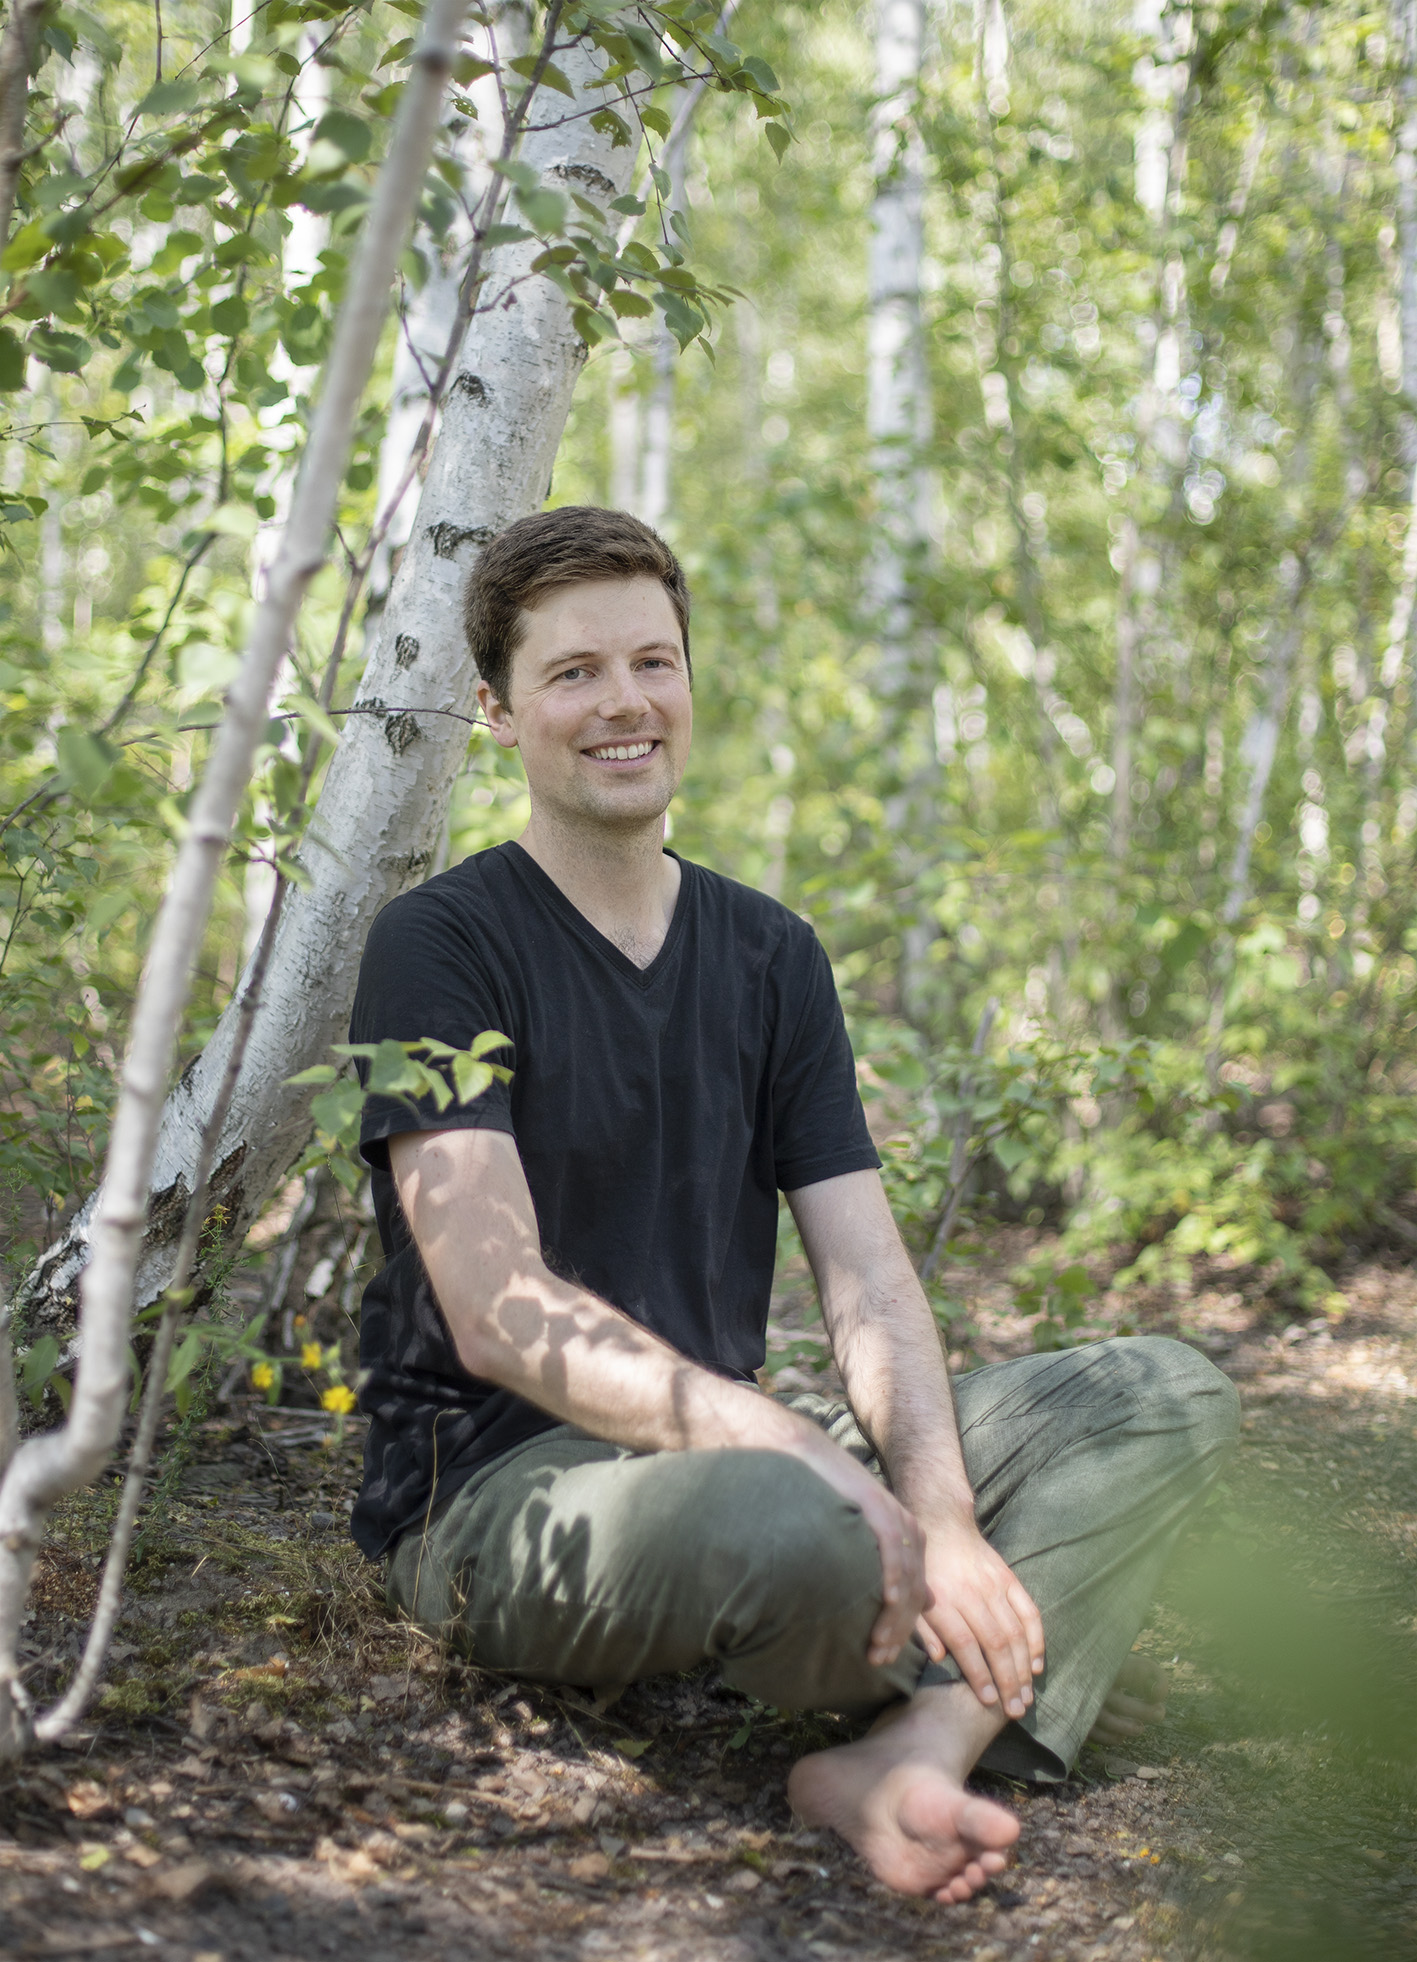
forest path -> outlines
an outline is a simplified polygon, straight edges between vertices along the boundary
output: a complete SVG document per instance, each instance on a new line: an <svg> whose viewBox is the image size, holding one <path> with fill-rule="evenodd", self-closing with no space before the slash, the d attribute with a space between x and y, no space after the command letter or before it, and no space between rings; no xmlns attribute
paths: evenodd
<svg viewBox="0 0 1417 1962"><path fill-rule="evenodd" d="M192 1962L340 1954L350 1962L441 1957L639 1958L641 1962L823 1962L828 1957L1147 1962L1154 1957L1376 1958L1417 1953L1412 1633L1417 1621L1417 1286L1409 1272L1370 1266L1351 1278L1349 1315L1333 1329L1279 1326L1226 1294L1152 1306L1147 1326L1180 1326L1234 1374L1246 1401L1243 1442L1223 1492L1183 1552L1141 1646L1175 1664L1169 1719L1130 1755L1086 1753L1078 1777L1037 1796L993 1786L1024 1818L1017 1862L974 1904L948 1909L887 1896L840 1846L794 1829L781 1795L790 1757L838 1726L759 1712L704 1678L647 1684L598 1714L581 1701L474 1674L383 1619L369 1573L341 1531L357 1472L358 1438L325 1447L304 1415L260 1409L202 1426L178 1488L161 1494L96 1719L68 1744L0 1778L0 1952L18 1957L152 1952ZM27 1631L37 1693L73 1653L112 1492L86 1495L65 1512Z"/></svg>

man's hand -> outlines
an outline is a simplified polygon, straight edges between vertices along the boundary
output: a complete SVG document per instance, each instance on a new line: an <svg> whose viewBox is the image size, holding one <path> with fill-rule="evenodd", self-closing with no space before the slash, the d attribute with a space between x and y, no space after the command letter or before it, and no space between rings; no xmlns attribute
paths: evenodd
<svg viewBox="0 0 1417 1962"><path fill-rule="evenodd" d="M1038 1610L1026 1590L969 1518L929 1525L925 1538L925 1577L932 1596L915 1629L932 1660L939 1662L948 1651L983 1704L1001 1708L1011 1718L1021 1718L1033 1700L1032 1678L1044 1668L1044 1633Z"/></svg>

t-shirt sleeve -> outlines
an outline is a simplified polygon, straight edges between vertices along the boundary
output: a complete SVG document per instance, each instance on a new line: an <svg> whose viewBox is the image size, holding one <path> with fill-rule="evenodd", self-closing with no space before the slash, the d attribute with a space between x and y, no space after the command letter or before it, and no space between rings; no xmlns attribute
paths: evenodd
<svg viewBox="0 0 1417 1962"><path fill-rule="evenodd" d="M853 1054L827 956L816 936L809 933L792 951L790 986L783 1004L789 1021L795 1005L797 1017L774 1079L772 1100L774 1157L778 1187L789 1192L851 1171L879 1168L881 1161L870 1138L858 1089Z"/></svg>
<svg viewBox="0 0 1417 1962"><path fill-rule="evenodd" d="M492 969L464 921L426 892L417 890L390 903L374 922L365 947L351 1020L352 1042L436 1040L464 1050L485 1030L510 1034ZM498 1079L467 1105L454 1099L440 1112L433 1097L370 1095L363 1108L360 1138L361 1155L373 1166L388 1167L387 1139L404 1132L486 1127L515 1135L508 1084ZM511 1067L515 1058L510 1047L490 1052L488 1060Z"/></svg>

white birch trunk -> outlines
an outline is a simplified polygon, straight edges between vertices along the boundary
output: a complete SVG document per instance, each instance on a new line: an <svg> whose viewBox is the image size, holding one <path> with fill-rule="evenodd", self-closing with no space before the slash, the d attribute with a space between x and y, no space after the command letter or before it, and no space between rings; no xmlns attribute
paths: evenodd
<svg viewBox="0 0 1417 1962"><path fill-rule="evenodd" d="M365 937L382 906L428 873L437 848L448 795L465 756L477 680L461 630L461 595L481 543L544 501L584 349L560 290L527 270L541 247L533 240L494 252L484 293L492 303L471 320L446 399L413 530L373 636L366 669L299 854L309 885L290 894L238 1089L215 1156L211 1203L225 1205L237 1243L309 1136L311 1089L290 1087L286 1079L320 1060L345 1036ZM222 1079L245 978L211 1040L166 1101L150 1186L148 1224L137 1280L139 1301L153 1301L167 1283L201 1130ZM552 187L570 188L604 206L626 190L635 157L629 145L617 150L582 117L527 131L520 153ZM92 1204L38 1265L25 1293L28 1325L64 1327L78 1275L88 1257ZM555 96L547 125L604 100L591 86L604 60L582 43L559 61L578 94L574 104ZM505 305L495 303L515 278L524 278Z"/></svg>
<svg viewBox="0 0 1417 1962"><path fill-rule="evenodd" d="M921 308L921 269L924 252L923 205L924 150L917 123L917 100L926 41L926 0L876 0L876 102L872 116L874 183L868 265L868 424L877 507L877 543L868 574L868 597L880 644L878 671L884 698L896 701L908 688L914 656L914 627L909 591L912 565L927 530L921 462L930 436L931 418Z"/></svg>
<svg viewBox="0 0 1417 1962"><path fill-rule="evenodd" d="M467 0L434 0L415 56L345 302L292 506L291 520L259 606L159 914L135 1006L103 1185L91 1216L92 1257L83 1276L80 1357L68 1419L62 1429L29 1439L14 1453L0 1487L0 1758L17 1754L29 1739L28 1709L17 1666L17 1637L47 1517L60 1498L95 1477L111 1455L127 1402L128 1355L135 1280L162 1107L198 951L237 810L266 722L270 690L308 584L324 560L358 408L372 367L394 273L432 150L433 129Z"/></svg>
<svg viewBox="0 0 1417 1962"><path fill-rule="evenodd" d="M1236 841L1220 916L1227 928L1236 924L1249 898L1251 864L1255 831L1260 821L1292 689L1294 661L1303 627L1299 604L1306 573L1298 556L1287 552L1280 566L1278 597L1264 667L1264 695L1252 713L1240 745L1240 759L1248 772L1237 818Z"/></svg>
<svg viewBox="0 0 1417 1962"><path fill-rule="evenodd" d="M465 122L451 149L464 174L464 207L431 265L424 286L411 295L403 317L394 357L389 413L380 453L376 510L383 515L405 480L409 459L427 413L431 379L437 375L458 316L459 300L474 240L469 216L485 189L489 160L499 152L503 134L502 97L496 73L478 78L466 91L477 110L477 120ZM530 10L525 0L503 0L489 9L489 20L471 31L468 43L476 54L502 70L505 63L526 53L530 37ZM370 566L370 606L376 609L386 601L397 557L412 534L418 499L417 488L411 483L399 500Z"/></svg>

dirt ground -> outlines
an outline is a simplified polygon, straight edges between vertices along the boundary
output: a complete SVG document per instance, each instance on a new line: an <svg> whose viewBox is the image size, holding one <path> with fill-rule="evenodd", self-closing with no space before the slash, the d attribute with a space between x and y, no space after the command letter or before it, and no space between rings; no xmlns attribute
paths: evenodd
<svg viewBox="0 0 1417 1962"><path fill-rule="evenodd" d="M100 1702L77 1734L0 1777L0 1954L44 1958L139 1950L199 1962L272 1956L638 1958L645 1962L1056 1958L1056 1962L1408 1956L1417 1955L1417 1671L1417 1276L1373 1262L1347 1277L1344 1317L1291 1325L1232 1277L1202 1277L1185 1293L1150 1297L1137 1322L1194 1341L1235 1377L1245 1401L1244 1437L1232 1474L1182 1551L1140 1646L1172 1667L1168 1720L1126 1756L1089 1752L1069 1783L1040 1793L984 1781L1023 1817L1016 1862L975 1903L946 1908L887 1895L830 1836L796 1830L782 1794L791 1758L847 1728L754 1706L704 1676L642 1685L609 1708L476 1672L383 1617L376 1575L348 1544L344 1525L358 1480L359 1423L334 1440L321 1414L230 1402L193 1429L185 1459L159 1485ZM77 1655L116 1491L110 1486L69 1504L46 1556L25 1638L31 1688L44 1701ZM1029 1331L1010 1314L1006 1274L1020 1248L1000 1243L988 1269L961 1276L984 1361L1027 1348ZM773 1352L784 1384L829 1380L790 1288L778 1304Z"/></svg>

